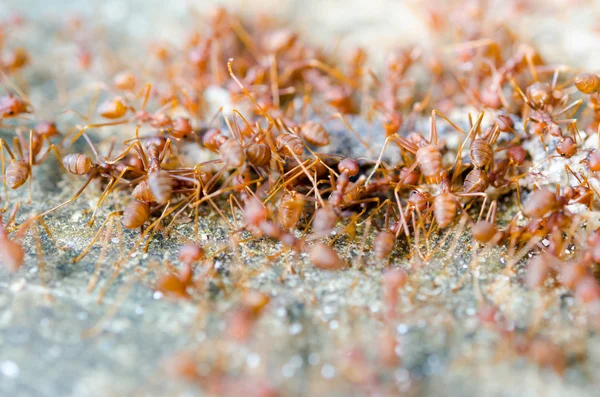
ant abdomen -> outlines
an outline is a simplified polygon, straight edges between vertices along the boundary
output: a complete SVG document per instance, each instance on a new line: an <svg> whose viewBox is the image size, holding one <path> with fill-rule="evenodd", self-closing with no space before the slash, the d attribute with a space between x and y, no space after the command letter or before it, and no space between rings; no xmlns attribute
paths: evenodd
<svg viewBox="0 0 600 397"><path fill-rule="evenodd" d="M277 151L283 156L288 157L298 156L302 155L304 151L304 147L301 140L296 136L291 134L285 133L277 136L275 143Z"/></svg>
<svg viewBox="0 0 600 397"><path fill-rule="evenodd" d="M246 160L246 156L244 151L237 139L231 138L224 142L219 148L219 154L222 160L226 165L230 167L235 168L242 166Z"/></svg>
<svg viewBox="0 0 600 397"><path fill-rule="evenodd" d="M71 173L77 175L84 175L90 172L94 166L93 162L87 155L79 153L72 153L74 154L69 154L63 157L63 164L66 169Z"/></svg>
<svg viewBox="0 0 600 397"><path fill-rule="evenodd" d="M98 108L98 113L103 117L109 119L117 119L125 115L128 109L127 105L126 105L121 97L117 97L112 100L107 101L101 104Z"/></svg>
<svg viewBox="0 0 600 397"><path fill-rule="evenodd" d="M484 139L479 138L474 140L470 148L470 157L472 162L475 167L482 168L486 166L491 162L493 155L493 150L489 142Z"/></svg>
<svg viewBox="0 0 600 397"><path fill-rule="evenodd" d="M416 158L421 168L422 172L429 181L432 181L438 179L442 168L442 155L439 149L433 145L429 144L418 149L416 153Z"/></svg>
<svg viewBox="0 0 600 397"><path fill-rule="evenodd" d="M7 183L11 189L16 189L23 185L28 179L31 171L28 161L18 160L12 160L5 172L5 178Z"/></svg>
<svg viewBox="0 0 600 397"><path fill-rule="evenodd" d="M489 179L486 171L479 168L475 168L466 175L464 182L464 191L469 193L474 192L484 192L488 188L489 184Z"/></svg>
<svg viewBox="0 0 600 397"><path fill-rule="evenodd" d="M145 222L149 220L150 216L150 208L147 203L136 200L132 200L125 209L123 213L123 226L126 228L133 229L142 226Z"/></svg>
<svg viewBox="0 0 600 397"><path fill-rule="evenodd" d="M284 197L281 201L279 210L278 214L279 220L282 226L286 229L291 229L295 227L301 216L304 205L304 197L299 194L289 194Z"/></svg>
<svg viewBox="0 0 600 397"><path fill-rule="evenodd" d="M330 141L329 135L325 128L319 123L311 121L304 123L299 130L299 135L305 139L308 143L314 146L320 147L329 145Z"/></svg>
<svg viewBox="0 0 600 397"><path fill-rule="evenodd" d="M340 269L344 267L344 263L332 247L324 243L316 243L311 249L309 253L309 258L312 263L317 267L324 270L336 270Z"/></svg>
<svg viewBox="0 0 600 397"><path fill-rule="evenodd" d="M148 173L148 186L151 193L155 200L159 204L165 204L170 200L172 193L173 182L168 172L161 170L156 171Z"/></svg>
<svg viewBox="0 0 600 397"><path fill-rule="evenodd" d="M131 91L135 88L136 84L136 77L132 72L128 71L123 71L125 72L121 72L114 77L113 81L116 87L121 90L127 91Z"/></svg>
<svg viewBox="0 0 600 397"><path fill-rule="evenodd" d="M435 219L441 228L445 228L451 224L457 212L458 208L458 204L455 197L451 193L443 192L435 197L433 204L433 210Z"/></svg>
<svg viewBox="0 0 600 397"><path fill-rule="evenodd" d="M581 92L585 94L592 94L595 92L600 91L600 77L594 74L590 73L582 73L577 75L574 79L574 83L577 89Z"/></svg>
<svg viewBox="0 0 600 397"><path fill-rule="evenodd" d="M376 258L383 259L390 255L394 247L396 240L395 234L388 231L381 231L375 236L373 243L373 250Z"/></svg>
<svg viewBox="0 0 600 397"><path fill-rule="evenodd" d="M144 180L139 183L134 189L132 193L133 197L141 201L147 202L151 202L156 201L150 189L146 180Z"/></svg>
<svg viewBox="0 0 600 397"><path fill-rule="evenodd" d="M269 164L271 157L271 152L268 146L260 143L252 144L246 149L246 155L250 163L258 167L263 167Z"/></svg>
<svg viewBox="0 0 600 397"><path fill-rule="evenodd" d="M314 232L319 233L328 233L332 231L337 223L338 217L334 209L329 206L326 206L316 210L312 225Z"/></svg>

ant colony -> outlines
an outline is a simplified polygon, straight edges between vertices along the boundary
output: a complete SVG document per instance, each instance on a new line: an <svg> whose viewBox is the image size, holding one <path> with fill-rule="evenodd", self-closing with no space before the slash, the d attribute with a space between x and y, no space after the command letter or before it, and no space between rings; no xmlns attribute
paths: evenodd
<svg viewBox="0 0 600 397"><path fill-rule="evenodd" d="M153 43L144 60L131 60L131 65L105 57L81 24L65 26L79 45L67 68L103 76L101 81L72 88L57 80L56 87L68 97L89 97L84 106L59 104L55 114L45 110L25 88L28 69L34 67L36 54L12 45L22 27L2 31L0 68L4 92L0 98L1 148L3 187L0 232L0 261L4 272L23 272L31 263L42 264L49 249L65 252L72 263L91 259L98 264L88 286L93 291L107 265L110 269L99 299L138 253L152 255L143 271L154 275L150 287L168 298L190 302L205 302L210 294L238 292L244 296L231 312L224 337L239 341L247 340L274 296L244 284L268 267L280 266L280 281L309 274L329 277L352 272L357 279L377 268L380 301L381 345L374 359L383 367L400 366L394 331L396 322L416 300L431 300L423 283L449 271L454 255L464 249L471 260L448 289L455 293L473 282L476 293L476 316L481 326L493 330L511 351L561 375L566 369L567 347L538 332L542 319L524 332L514 327L497 284L481 285L482 268L511 285L543 296L543 305L560 305L560 294L571 295L589 327L600 327L600 285L595 275L600 268L600 218L598 210L600 158L600 76L545 62L538 50L505 29L475 21L484 11L459 15L470 30L452 33L459 41L435 51L412 46L390 51L381 70L369 64L367 51L360 48L341 59L304 43L296 32L274 24L252 24L219 8L179 46ZM85 221L88 239L69 248L52 224L75 206ZM209 375L199 373L194 356L176 357L175 371L204 386L226 376L217 368ZM44 200L43 176L49 167L58 175L61 201ZM245 266L245 249L267 245L260 266ZM168 243L180 245L179 256L162 260L161 246ZM205 236L200 224L217 223L225 235ZM370 356L352 355L353 365L369 367ZM364 375L354 375L371 385L384 379ZM432 30L451 29L432 18ZM479 261L491 253L497 256L493 265Z"/></svg>

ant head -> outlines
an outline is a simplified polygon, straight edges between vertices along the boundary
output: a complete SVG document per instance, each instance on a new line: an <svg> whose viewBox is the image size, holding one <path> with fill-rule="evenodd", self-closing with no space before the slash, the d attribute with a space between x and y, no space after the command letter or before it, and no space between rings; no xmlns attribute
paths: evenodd
<svg viewBox="0 0 600 397"><path fill-rule="evenodd" d="M552 89L549 83L542 82L538 82L529 86L526 93L529 100L538 108L542 108L550 104L553 96Z"/></svg>
<svg viewBox="0 0 600 397"><path fill-rule="evenodd" d="M577 145L573 138L569 137L567 137L560 141L557 145L556 150L560 155L568 158L573 156L577 151Z"/></svg>
<svg viewBox="0 0 600 397"><path fill-rule="evenodd" d="M497 124L500 131L504 132L508 132L512 130L514 126L514 122L510 116L502 112L497 115Z"/></svg>
<svg viewBox="0 0 600 397"><path fill-rule="evenodd" d="M145 139L145 147L147 150L151 148L161 151L166 143L166 139L162 137L158 136L153 136Z"/></svg>
<svg viewBox="0 0 600 397"><path fill-rule="evenodd" d="M414 131L410 133L409 134L407 138L410 142L420 147L427 145L428 143L424 137L419 133L415 131Z"/></svg>
<svg viewBox="0 0 600 397"><path fill-rule="evenodd" d="M347 173L349 177L350 176L355 176L359 171L359 166L356 160L349 158L345 158L339 162L338 165L338 170L342 173Z"/></svg>
<svg viewBox="0 0 600 397"><path fill-rule="evenodd" d="M499 109L502 107L502 103L498 93L498 88L493 84L488 87L484 88L481 92L480 96L480 100L484 105L489 107L493 109Z"/></svg>
<svg viewBox="0 0 600 397"><path fill-rule="evenodd" d="M39 135L48 138L54 137L60 134L55 123L46 121L41 121L43 122L40 122L35 126L34 131Z"/></svg>
<svg viewBox="0 0 600 397"><path fill-rule="evenodd" d="M27 102L20 98L12 94L10 94L0 98L0 108L2 113L0 116L5 117L13 117L23 113L30 113L30 106Z"/></svg>
<svg viewBox="0 0 600 397"><path fill-rule="evenodd" d="M566 186L563 190L563 194L562 196L565 200L569 201L573 199L575 197L576 193L575 189L574 188L570 186Z"/></svg>
<svg viewBox="0 0 600 397"><path fill-rule="evenodd" d="M518 145L513 145L507 149L507 155L508 159L512 161L513 163L517 165L521 165L525 160L527 155L527 152L522 146Z"/></svg>

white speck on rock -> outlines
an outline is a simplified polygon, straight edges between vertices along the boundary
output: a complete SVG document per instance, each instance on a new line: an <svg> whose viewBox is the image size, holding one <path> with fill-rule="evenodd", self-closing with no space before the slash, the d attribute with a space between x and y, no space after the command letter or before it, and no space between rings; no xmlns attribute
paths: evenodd
<svg viewBox="0 0 600 397"><path fill-rule="evenodd" d="M15 362L10 360L7 360L0 363L0 373L4 376L10 378L15 378L19 376L20 371L19 367Z"/></svg>

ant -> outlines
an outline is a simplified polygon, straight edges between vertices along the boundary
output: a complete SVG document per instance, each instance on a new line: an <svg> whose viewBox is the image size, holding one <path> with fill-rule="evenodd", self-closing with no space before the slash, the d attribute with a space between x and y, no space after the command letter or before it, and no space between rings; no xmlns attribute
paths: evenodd
<svg viewBox="0 0 600 397"><path fill-rule="evenodd" d="M581 98L566 106L569 97L562 90L557 89L557 85L559 70L557 69L554 74L553 79L551 84L543 82L536 82L527 87L527 94L525 94L513 79L510 79L511 84L524 101L528 108L534 112L532 116L527 117L524 126L525 130L530 120L535 123L534 130L539 137L542 144L546 149L546 147L542 134L547 131L552 135L558 137L562 137L561 124L568 124L576 132L576 119L572 118L582 104ZM555 119L564 114L568 114L567 119L559 120ZM553 109L563 107L562 110L556 111Z"/></svg>
<svg viewBox="0 0 600 397"><path fill-rule="evenodd" d="M106 157L100 156L95 146L86 133L82 133L85 139L97 159L95 164L90 157L82 153L73 153L65 156L62 160L65 169L70 173L76 175L88 175L87 180L77 192L68 200L46 211L38 216L41 218L75 201L85 190L92 181L97 178L106 178L110 180L100 196L88 225L93 225L95 217L95 213L107 195L116 187L119 182L124 183L129 183L124 177L127 173L138 174L143 173L138 168L128 165L122 168L117 166L122 160L126 158L131 150L136 147L136 143L131 144L121 153L114 158L110 160L114 146L114 141Z"/></svg>
<svg viewBox="0 0 600 397"><path fill-rule="evenodd" d="M443 167L441 150L438 146L438 136L436 120L436 115L438 115L448 122L454 129L462 134L466 134L444 115L434 109L430 119L430 125L429 138L427 139L416 133L411 133L408 139L396 134L389 136L386 140L380 154L375 167L367 179L367 183L374 174L381 162L383 154L388 143L392 140L401 147L415 155L416 159L410 170L411 172L416 166L420 166L422 172L428 184L436 183L440 183L441 179L440 175Z"/></svg>
<svg viewBox="0 0 600 397"><path fill-rule="evenodd" d="M20 160L17 159L4 139L0 139L0 147L2 167L4 174L4 183L6 199L8 205L8 194L7 185L12 189L17 189L29 181L29 204L32 199L32 183L33 179L32 170L33 166L43 164L51 153L55 155L58 160L60 167L64 169L61 156L56 146L50 142L49 138L55 134L55 129L52 124L47 125L41 124L34 129L30 129L28 145L20 129L16 130L17 137L13 138L13 149L17 151L20 156ZM5 162L4 149L12 159L8 167L4 168ZM42 152L44 141L48 141L50 145Z"/></svg>

